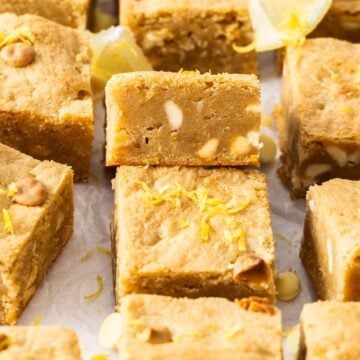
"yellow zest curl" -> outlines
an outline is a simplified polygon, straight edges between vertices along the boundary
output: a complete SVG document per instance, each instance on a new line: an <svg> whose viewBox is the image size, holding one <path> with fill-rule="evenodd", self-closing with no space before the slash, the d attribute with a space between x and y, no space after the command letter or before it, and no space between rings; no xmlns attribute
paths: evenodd
<svg viewBox="0 0 360 360"><path fill-rule="evenodd" d="M98 289L92 294L91 294L84 296L84 299L87 300L93 300L97 298L101 295L102 292L104 287L103 282L103 280L101 276L99 274L96 279L97 281Z"/></svg>
<svg viewBox="0 0 360 360"><path fill-rule="evenodd" d="M2 212L2 218L4 225L5 231L9 233L14 235L14 233L12 221L11 216L8 210L7 209L3 209Z"/></svg>

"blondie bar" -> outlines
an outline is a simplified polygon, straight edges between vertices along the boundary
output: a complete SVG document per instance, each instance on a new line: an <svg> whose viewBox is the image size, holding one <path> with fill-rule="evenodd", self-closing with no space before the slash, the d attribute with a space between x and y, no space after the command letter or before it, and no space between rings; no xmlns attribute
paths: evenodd
<svg viewBox="0 0 360 360"><path fill-rule="evenodd" d="M360 56L360 45L328 38L308 40L302 47L289 47L287 50L282 93L282 100L284 117L280 129L281 146L285 163L281 173L289 181L293 196L298 197L304 196L307 189L311 184L318 183L336 177L356 180L360 178L360 108L359 104L360 88L360 70L359 66Z"/></svg>
<svg viewBox="0 0 360 360"><path fill-rule="evenodd" d="M0 48L0 142L13 147L38 159L49 159L70 165L74 168L76 179L83 179L87 177L90 162L93 132L93 110L90 77L88 38L87 34L55 23L46 19L32 15L17 16L13 14L0 14L0 32L3 37Z"/></svg>
<svg viewBox="0 0 360 360"><path fill-rule="evenodd" d="M12 327L2 326L0 329L0 360L14 360L19 359L40 360L44 359L59 360L81 360L80 349L77 336L73 331L64 327L56 326L32 327Z"/></svg>
<svg viewBox="0 0 360 360"><path fill-rule="evenodd" d="M202 72L256 73L256 55L255 51L245 54L239 54L232 49L234 44L244 46L253 42L253 32L248 14L247 0L162 0L158 1L138 0L121 0L121 24L130 28L133 32L138 43L156 70L177 71L183 68L187 70L198 70Z"/></svg>
<svg viewBox="0 0 360 360"><path fill-rule="evenodd" d="M135 72L113 76L106 86L107 126L107 141L106 162L107 166L122 165L156 165L259 165L260 98L260 88L258 80L254 75L206 74L201 75L197 72L185 73L153 72Z"/></svg>
<svg viewBox="0 0 360 360"><path fill-rule="evenodd" d="M118 346L121 359L127 359L126 354L133 359L155 359L159 360L172 359L181 359L198 360L203 359L214 360L220 359L235 360L240 358L244 360L282 360L281 339L281 316L279 311L268 303L268 299L258 298L249 298L232 302L228 300L219 298L178 299L164 296L148 295L129 295L122 300L121 311L123 318L122 334Z"/></svg>
<svg viewBox="0 0 360 360"><path fill-rule="evenodd" d="M307 197L307 212L303 240L301 250L301 258L313 284L320 298L324 300L337 300L341 301L360 300L360 181L355 181L340 179L334 179L319 185L310 187Z"/></svg>
<svg viewBox="0 0 360 360"><path fill-rule="evenodd" d="M360 303L354 302L346 302L326 301L328 302L318 302L305 305L301 315L301 336L298 360L335 360L360 359Z"/></svg>
<svg viewBox="0 0 360 360"><path fill-rule="evenodd" d="M4 145L0 144L0 266L0 324L14 324L44 278L47 272L73 233L73 173L69 167L49 161L41 162L19 152Z"/></svg>
<svg viewBox="0 0 360 360"><path fill-rule="evenodd" d="M118 305L121 296L132 293L153 293L163 295L195 297L206 296L220 296L232 299L254 295L269 297L272 301L275 296L273 276L274 270L274 248L265 177L255 170L244 171L233 169L214 169L170 167L137 167L123 166L118 169L115 181L115 195L114 230L116 301Z"/></svg>
<svg viewBox="0 0 360 360"><path fill-rule="evenodd" d="M81 29L85 29L87 24L87 18L90 0L31 0L33 1L25 0L0 0L0 13L14 13L18 15L22 15L29 14L38 15L63 25Z"/></svg>
<svg viewBox="0 0 360 360"><path fill-rule="evenodd" d="M332 37L353 42L360 42L360 0L334 0L332 5L328 13L323 20L310 36L313 37Z"/></svg>

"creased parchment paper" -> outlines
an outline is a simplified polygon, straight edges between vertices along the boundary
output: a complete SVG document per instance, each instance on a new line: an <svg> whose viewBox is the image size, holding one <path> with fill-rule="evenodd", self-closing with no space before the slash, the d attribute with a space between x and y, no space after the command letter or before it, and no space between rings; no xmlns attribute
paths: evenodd
<svg viewBox="0 0 360 360"><path fill-rule="evenodd" d="M110 250L110 234L109 227L113 205L113 192L111 188L111 181L115 171L104 169L103 162L104 136L104 110L102 101L98 101L95 108L96 120L96 136L94 146L91 172L92 176L87 184L75 184L75 203L76 207L74 235L22 316L19 325L32 325L37 317L41 315L42 325L61 324L72 328L77 331L81 343L83 358L88 360L91 355L100 354L109 354L111 359L117 358L115 353L101 348L97 339L99 327L106 316L114 311L114 302L112 281L111 256L95 251L87 261L80 261L89 251L99 246ZM275 171L280 166L278 161L260 169L267 175L269 188L273 226L276 240L277 260L277 272L293 269L300 276L302 288L300 294L294 301L286 303L278 302L283 315L283 325L285 329L297 324L300 312L304 303L313 301L315 298L298 256L303 224L305 205L303 200L294 202L290 200L288 190L282 185ZM273 53L260 56L263 112L270 117L274 104L279 103L280 81L275 72ZM98 288L96 278L99 274L105 282L101 296L93 300L85 300L84 296L94 293ZM277 138L274 129L266 129L263 131ZM286 352L285 359L293 359L293 355Z"/></svg>

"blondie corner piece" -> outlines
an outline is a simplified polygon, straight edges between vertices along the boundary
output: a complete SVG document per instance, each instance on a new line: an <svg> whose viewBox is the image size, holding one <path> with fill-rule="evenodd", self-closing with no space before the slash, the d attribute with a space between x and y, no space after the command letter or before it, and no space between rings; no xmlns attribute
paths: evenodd
<svg viewBox="0 0 360 360"><path fill-rule="evenodd" d="M260 87L258 79L253 75L245 75L223 74L215 75L192 72L175 73L163 72L136 72L112 76L106 87L107 127L106 166L128 165L259 165L260 98Z"/></svg>
<svg viewBox="0 0 360 360"><path fill-rule="evenodd" d="M32 15L17 16L13 14L0 14L0 31L16 42L11 44L5 43L0 49L0 142L19 150L41 160L52 160L72 166L75 172L75 179L84 179L88 176L93 136L93 114L92 95L90 83L90 61L87 34L58 24L43 18Z"/></svg>
<svg viewBox="0 0 360 360"><path fill-rule="evenodd" d="M162 0L158 1L136 0L121 0L121 24L130 28L134 34L137 41L156 70L178 71L182 68L186 70L197 70L204 72L220 73L224 72L235 73L256 73L256 55L254 51L244 54L239 54L233 49L233 45L245 46L251 44L254 36L249 17L247 0Z"/></svg>
<svg viewBox="0 0 360 360"><path fill-rule="evenodd" d="M334 179L319 185L310 187L307 197L307 214L305 222L304 235L301 250L301 259L320 298L324 300L355 301L360 301L360 181L354 181L338 179Z"/></svg>
<svg viewBox="0 0 360 360"><path fill-rule="evenodd" d="M301 314L301 327L300 344L298 360L315 360L332 359L336 360L355 359L360 359L360 303L354 302L343 302L330 301L326 302L318 302L305 305Z"/></svg>
<svg viewBox="0 0 360 360"><path fill-rule="evenodd" d="M72 235L74 210L73 205L73 172L69 167L49 161L41 162L8 147L0 144L0 324L14 324L21 314L61 251Z"/></svg>
<svg viewBox="0 0 360 360"><path fill-rule="evenodd" d="M306 41L302 47L288 47L286 57L282 94L282 100L284 116L280 134L283 156L285 161L284 172L290 181L293 197L303 197L308 187L315 183L320 183L331 178L345 178L355 180L360 179L360 107L359 103L360 91L359 79L360 45L333 39L315 39Z"/></svg>
<svg viewBox="0 0 360 360"><path fill-rule="evenodd" d="M63 25L81 29L85 29L87 24L87 18L91 0L31 0L33 1L25 0L0 0L0 13L14 13L18 15L22 15L29 14L41 16L48 19Z"/></svg>
<svg viewBox="0 0 360 360"><path fill-rule="evenodd" d="M242 171L234 169L216 169L165 167L135 167L123 166L118 169L115 184L114 243L116 252L116 289L117 305L121 301L120 296L132 293L153 293L163 295L192 297L211 296L221 296L231 299L252 296L265 296L273 300L275 296L273 276L274 268L274 245L272 233L265 177L257 171Z"/></svg>
<svg viewBox="0 0 360 360"><path fill-rule="evenodd" d="M79 341L75 332L67 328L59 326L24 327L18 326L14 327L0 326L0 360L15 359L28 359L35 360L39 359L64 360L81 360Z"/></svg>
<svg viewBox="0 0 360 360"><path fill-rule="evenodd" d="M121 311L123 318L123 331L119 346L120 359L127 359L126 354L132 359L152 359L163 360L167 359L212 360L222 359L233 360L240 358L244 360L282 360L281 339L281 316L279 311L268 303L268 299L258 298L251 298L233 302L219 298L205 298L191 299L149 295L129 295L122 300Z"/></svg>

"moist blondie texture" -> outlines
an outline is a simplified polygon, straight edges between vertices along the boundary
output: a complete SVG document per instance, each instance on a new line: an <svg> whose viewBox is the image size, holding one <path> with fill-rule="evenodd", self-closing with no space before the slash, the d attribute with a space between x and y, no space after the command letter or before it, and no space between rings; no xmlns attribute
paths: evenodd
<svg viewBox="0 0 360 360"><path fill-rule="evenodd" d="M116 75L108 82L106 89L107 123L107 141L106 162L107 166L126 165L251 165L259 165L260 97L260 89L258 80L254 75L224 74L212 75L207 73L202 75L196 72L186 73L152 72L136 72Z"/></svg>
<svg viewBox="0 0 360 360"><path fill-rule="evenodd" d="M285 163L282 173L289 181L293 196L298 197L304 196L309 185L327 180L336 177L356 180L360 178L360 113L359 98L360 94L359 75L360 45L328 38L308 40L302 47L291 47L287 49L282 95L282 100L284 117L280 129L281 146Z"/></svg>
<svg viewBox="0 0 360 360"><path fill-rule="evenodd" d="M232 299L254 295L265 296L273 300L275 293L273 280L274 262L274 244L272 235L265 177L257 171L243 171L232 169L215 169L168 167L137 167L123 166L118 169L115 184L114 243L116 257L115 261L116 273L115 277L117 305L121 296L132 293L153 293L162 295L196 297L205 296L220 296Z"/></svg>
<svg viewBox="0 0 360 360"><path fill-rule="evenodd" d="M262 299L246 299L234 302L218 298L178 299L164 296L148 295L129 295L122 300L121 311L123 318L123 332L119 345L120 359L156 359L161 360L170 359L187 359L194 360L207 359L211 360L220 359L234 360L240 358L246 360L269 360L282 359L281 341L281 316L279 311Z"/></svg>
<svg viewBox="0 0 360 360"><path fill-rule="evenodd" d="M87 177L90 161L93 132L93 109L91 95L88 38L87 34L68 28L34 15L17 16L12 14L1 14L0 19L0 26L8 35L13 36L17 39L16 43L3 46L0 53L0 142L18 149L38 159L49 159L70 165L74 168L76 179L83 179Z"/></svg>
<svg viewBox="0 0 360 360"><path fill-rule="evenodd" d="M0 0L0 13L5 13L7 12L19 15L29 14L38 15L61 24L75 28L85 29L87 22L87 15L89 8L89 4L90 0L31 0L33 1L25 0Z"/></svg>
<svg viewBox="0 0 360 360"><path fill-rule="evenodd" d="M300 350L298 360L324 360L322 359L337 360L356 359L360 358L360 303L352 302L347 303L332 301L318 302L305 305L301 315L301 335Z"/></svg>
<svg viewBox="0 0 360 360"><path fill-rule="evenodd" d="M312 186L309 190L307 197L307 213L303 240L301 250L301 259L320 298L324 300L337 300L341 301L360 300L360 181L354 181L339 179L334 179L317 186Z"/></svg>
<svg viewBox="0 0 360 360"><path fill-rule="evenodd" d="M8 147L0 144L0 211L2 216L0 223L0 324L14 324L44 278L47 272L73 233L73 173L69 167L49 161L41 162Z"/></svg>
<svg viewBox="0 0 360 360"><path fill-rule="evenodd" d="M250 44L253 40L253 34L247 8L247 0L162 0L158 1L140 0L121 0L121 24L129 27L133 32L138 43L156 70L177 71L183 68L187 70L198 70L202 72L256 73L256 53L239 54L233 50L233 44L244 46Z"/></svg>
<svg viewBox="0 0 360 360"><path fill-rule="evenodd" d="M0 360L17 359L24 359L39 360L43 359L62 360L80 360L80 350L77 335L71 330L64 327L56 326L32 327L12 327L2 326L0 329Z"/></svg>

